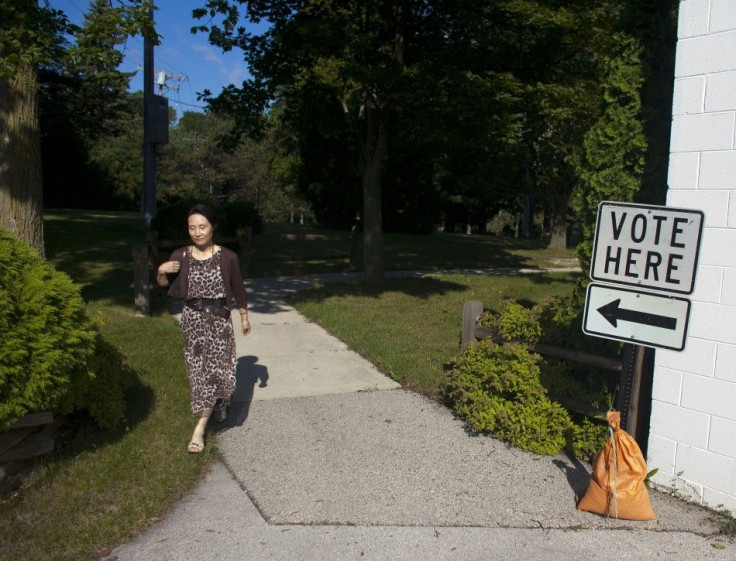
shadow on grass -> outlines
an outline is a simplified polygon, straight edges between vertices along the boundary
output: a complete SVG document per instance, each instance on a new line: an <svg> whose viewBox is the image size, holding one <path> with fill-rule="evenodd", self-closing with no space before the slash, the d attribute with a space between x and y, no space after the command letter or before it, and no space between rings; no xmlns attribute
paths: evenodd
<svg viewBox="0 0 736 561"><path fill-rule="evenodd" d="M398 278L386 281L384 285L378 289L368 287L358 282L346 283L313 284L309 286L303 286L302 289L311 288L307 292L303 292L295 290L289 294L287 299L289 303L297 303L303 301L320 301L335 297L355 296L360 297L377 298L386 293L399 292L421 300L425 300L431 297L445 295L451 292L461 292L467 290L467 287L461 284L432 277L423 277L419 278ZM264 307L264 311L269 311L268 307ZM258 296L254 295L257 301Z"/></svg>
<svg viewBox="0 0 736 561"><path fill-rule="evenodd" d="M69 275L81 288L81 294L85 301L105 300L117 305L133 307L133 284L132 247L145 241L142 219L138 213L71 210L55 210L46 211L44 218L46 258L58 269Z"/></svg>
<svg viewBox="0 0 736 561"><path fill-rule="evenodd" d="M100 338L98 353L104 356L110 375L105 378L105 385L110 389L119 384L123 387L124 417L117 428L111 429L101 428L87 409L80 408L65 417L56 437L57 445L52 459L56 460L75 456L83 452L90 451L116 443L146 419L155 406L155 396L152 388L143 383L137 372L127 364L124 358L114 345ZM99 407L101 403L91 403L90 408ZM99 397L101 402L104 398L105 389L101 388L103 395ZM98 398L94 392L92 398Z"/></svg>

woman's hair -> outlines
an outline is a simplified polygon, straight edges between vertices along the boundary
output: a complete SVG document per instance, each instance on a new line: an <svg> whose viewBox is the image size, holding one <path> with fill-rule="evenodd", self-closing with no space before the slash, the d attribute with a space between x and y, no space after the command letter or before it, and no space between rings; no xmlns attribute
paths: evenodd
<svg viewBox="0 0 736 561"><path fill-rule="evenodd" d="M217 216L215 212L212 208L207 205L203 204L198 204L192 207L191 207L186 216L187 220L191 216L197 214L204 216L212 226L215 230L217 226Z"/></svg>

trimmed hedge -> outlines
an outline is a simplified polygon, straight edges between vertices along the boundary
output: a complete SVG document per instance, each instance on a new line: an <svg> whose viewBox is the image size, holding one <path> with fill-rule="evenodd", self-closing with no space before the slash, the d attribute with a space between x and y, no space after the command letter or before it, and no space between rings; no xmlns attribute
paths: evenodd
<svg viewBox="0 0 736 561"><path fill-rule="evenodd" d="M118 355L106 346L86 313L79 289L68 276L41 259L36 252L5 230L0 230L0 431L4 430L26 414L50 410L63 415L77 409L86 409L101 427L111 429L119 427L124 419L124 392L128 382L127 372Z"/></svg>

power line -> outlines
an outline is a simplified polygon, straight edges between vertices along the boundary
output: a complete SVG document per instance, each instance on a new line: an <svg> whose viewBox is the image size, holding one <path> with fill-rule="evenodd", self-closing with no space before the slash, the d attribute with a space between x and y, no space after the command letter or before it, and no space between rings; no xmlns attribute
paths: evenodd
<svg viewBox="0 0 736 561"><path fill-rule="evenodd" d="M166 98L168 99L174 103L187 106L205 109L208 107L203 105L198 105L184 102L172 99L168 97Z"/></svg>

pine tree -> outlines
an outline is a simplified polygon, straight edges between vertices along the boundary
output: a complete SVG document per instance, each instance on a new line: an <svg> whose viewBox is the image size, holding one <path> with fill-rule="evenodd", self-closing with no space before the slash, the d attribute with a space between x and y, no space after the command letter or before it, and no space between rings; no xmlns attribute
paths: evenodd
<svg viewBox="0 0 736 561"><path fill-rule="evenodd" d="M574 209L582 220L584 240L579 246L577 252L583 270L589 269L598 206L601 201L610 200L625 202L634 200L642 185L647 145L642 123L642 108L640 93L643 82L640 45L637 40L623 34L617 34L614 39L618 49L605 61L606 74L604 80L604 109L601 117L584 137L584 159L581 166L582 188L575 194Z"/></svg>

